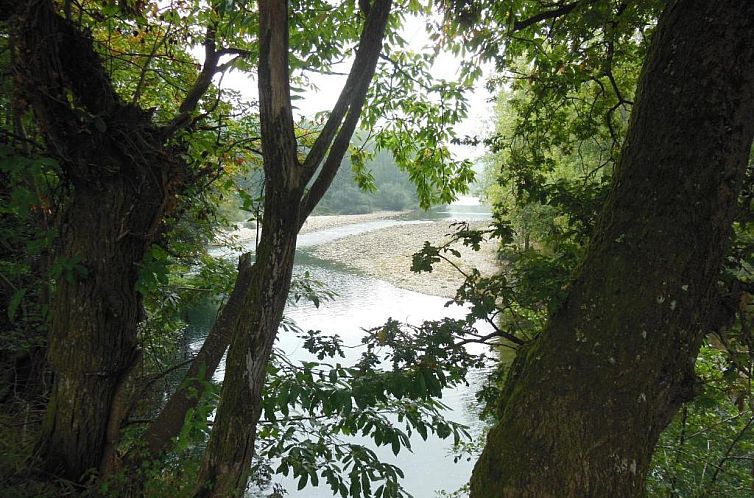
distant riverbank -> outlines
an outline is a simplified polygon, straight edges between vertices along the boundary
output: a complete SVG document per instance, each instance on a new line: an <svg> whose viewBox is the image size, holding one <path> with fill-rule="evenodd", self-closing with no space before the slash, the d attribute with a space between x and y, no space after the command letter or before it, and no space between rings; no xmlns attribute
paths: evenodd
<svg viewBox="0 0 754 498"><path fill-rule="evenodd" d="M417 274L410 271L412 255L420 250L426 240L437 246L447 239L446 235L453 231L449 219L418 224L395 226L346 237L312 248L309 253L319 258L338 262L366 274L386 281L398 287L426 294L452 298L456 290L463 282L464 276L448 262L442 261L436 264L432 272ZM496 258L496 242L487 242L482 244L479 252L457 243L452 247L461 253L460 259L447 254L451 261L467 274L472 268L476 268L484 275L489 276L500 270ZM487 224L483 222L471 223L472 228L485 228Z"/></svg>
<svg viewBox="0 0 754 498"><path fill-rule="evenodd" d="M325 215L309 216L301 229L300 234L304 234L337 227L345 225L355 224L387 219L397 218L411 211L379 211L371 213L354 215ZM224 235L225 238L231 238L235 241L241 243L252 241L257 237L257 231L255 227L241 227Z"/></svg>
<svg viewBox="0 0 754 498"><path fill-rule="evenodd" d="M452 247L461 253L461 258L446 254L458 268L445 261L438 262L431 273L416 274L410 271L412 255L420 250L426 240L436 246L442 244L453 231L450 220L444 219L415 224L392 226L345 237L308 248L306 252L318 258L339 263L365 274L389 282L397 287L431 295L452 298L465 277L458 269L466 273L475 268L487 277L499 271L496 255L497 242L484 242L479 252L457 243ZM301 235L345 226L399 218L408 212L383 211L368 214L354 215L310 216L302 228ZM256 228L242 227L225 235L240 244L252 242L257 235ZM474 222L469 225L477 229L486 228L487 222Z"/></svg>

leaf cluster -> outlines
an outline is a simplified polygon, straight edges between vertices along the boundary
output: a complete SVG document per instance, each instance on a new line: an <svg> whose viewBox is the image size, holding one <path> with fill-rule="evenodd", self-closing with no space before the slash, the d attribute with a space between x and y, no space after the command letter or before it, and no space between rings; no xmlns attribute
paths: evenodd
<svg viewBox="0 0 754 498"><path fill-rule="evenodd" d="M276 472L293 473L301 486L310 481L316 484L322 477L334 492L347 496L404 496L399 483L402 472L394 466L382 463L374 452L357 441L368 438L377 446L389 446L394 454L411 447L411 435L417 433L425 440L431 433L443 439L452 435L456 444L467 435L465 426L445 420L444 407L437 399L442 397L443 390L463 382L469 369L481 367L487 363L484 358L467 353L456 336L459 329L472 330L459 321L447 319L414 327L390 320L383 326L367 331L362 341L366 349L357 363L349 367L340 363L312 362L293 363L278 354L270 370L263 400L263 429L260 434L260 453L266 461L280 461ZM318 330L302 334L304 346L321 360L327 357L344 356L339 338L323 336ZM378 482L383 482L374 490L370 490Z"/></svg>

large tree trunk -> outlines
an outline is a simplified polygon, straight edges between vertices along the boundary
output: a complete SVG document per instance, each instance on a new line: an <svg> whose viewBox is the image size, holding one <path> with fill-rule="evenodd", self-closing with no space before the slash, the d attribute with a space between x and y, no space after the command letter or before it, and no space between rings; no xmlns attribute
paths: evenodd
<svg viewBox="0 0 754 498"><path fill-rule="evenodd" d="M75 185L65 219L57 261L62 270L56 282L49 341L48 358L56 375L43 429L43 436L48 469L61 471L70 479L79 480L87 470L99 468L115 393L137 360L137 328L141 315L140 295L135 290L138 274L138 263L142 260L162 211L165 186L137 176L126 179L117 175L96 183L82 182Z"/></svg>
<svg viewBox="0 0 754 498"><path fill-rule="evenodd" d="M471 497L641 497L652 453L659 436L684 401L692 398L695 388L694 364L704 333L716 325L709 320L716 302L716 288L754 131L754 2L690 0L673 2L662 15L641 78L627 140L613 182L613 188L582 267L559 311L554 314L545 332L519 353L505 386L497 424L492 430L471 478Z"/></svg>
<svg viewBox="0 0 754 498"><path fill-rule="evenodd" d="M187 175L178 147L165 146L169 134L152 123L151 113L123 101L114 90L88 35L59 15L54 4L48 0L13 3L0 17L11 22L17 56L14 68L15 83L32 110L51 157L56 158L62 172L62 180L69 188L55 251L55 290L51 312L48 356L55 378L41 433L40 448L48 470L72 480L80 480L86 472L99 468L109 435L118 430L124 410L112 408L116 395L138 358L137 328L141 315L141 299L136 289L139 266L164 217L173 211ZM205 88L211 75L196 85Z"/></svg>

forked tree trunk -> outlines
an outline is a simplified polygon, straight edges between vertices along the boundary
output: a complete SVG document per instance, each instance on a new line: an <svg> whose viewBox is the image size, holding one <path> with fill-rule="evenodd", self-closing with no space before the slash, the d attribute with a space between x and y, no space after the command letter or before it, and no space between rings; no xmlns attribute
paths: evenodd
<svg viewBox="0 0 754 498"><path fill-rule="evenodd" d="M267 190L262 235L257 253L254 272L248 296L238 321L226 362L226 373L216 417L201 473L196 497L243 497L250 471L257 426L261 413L261 389L265 382L267 366L286 302L291 280L299 224L298 220L301 191L276 196Z"/></svg>
<svg viewBox="0 0 754 498"><path fill-rule="evenodd" d="M268 0L259 2L260 22L259 95L265 178L265 197L262 235L258 249L250 292L230 345L225 378L215 421L203 463L195 496L224 498L244 495L251 466L257 425L261 412L261 391L265 381L267 367L288 294L294 261L297 234L303 222L327 190L338 169L356 126L379 57L392 4L391 0L374 0L364 13L366 18L352 68L340 96L327 121L303 162L299 162L299 150L293 126L288 60L288 2ZM321 169L305 194L304 189L321 165Z"/></svg>
<svg viewBox="0 0 754 498"><path fill-rule="evenodd" d="M263 230L257 250L254 271L241 315L236 323L226 361L226 372L214 424L200 473L195 496L225 498L243 496L251 467L257 423L261 413L261 390L265 380L267 367L287 299L292 274L303 192L306 182L303 169L298 160L298 148L294 133L288 74L288 7L287 2L260 2L260 56L259 67L260 89L260 118L262 127L265 180L264 212L262 222ZM272 78L279 78L283 87L271 89L264 84Z"/></svg>
<svg viewBox="0 0 754 498"><path fill-rule="evenodd" d="M691 398L695 390L694 363L704 334L716 325L709 320L716 302L716 288L754 131L754 2L689 0L672 2L661 17L642 75L624 151L613 181L613 188L581 269L565 301L540 337L519 353L505 386L497 424L488 435L487 445L474 470L471 482L472 498L528 497L642 497L645 479L657 439L683 402Z"/></svg>

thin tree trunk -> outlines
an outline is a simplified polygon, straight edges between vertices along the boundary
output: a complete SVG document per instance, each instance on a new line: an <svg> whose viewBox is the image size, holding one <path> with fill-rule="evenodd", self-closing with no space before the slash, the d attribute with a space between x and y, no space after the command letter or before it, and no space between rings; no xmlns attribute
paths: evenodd
<svg viewBox="0 0 754 498"><path fill-rule="evenodd" d="M217 414L199 480L200 487L195 497L234 497L244 495L251 466L257 423L261 414L261 389L265 382L267 366L286 302L292 274L298 228L298 208L301 193L286 197L272 198L268 189L262 234L249 293L232 339L226 362L226 373Z"/></svg>
<svg viewBox="0 0 754 498"><path fill-rule="evenodd" d="M251 288L253 269L250 253L246 252L239 257L237 277L232 291L200 349L176 390L170 397L166 404L141 437L141 443L134 446L121 461L115 450L120 437L121 426L141 392L138 388L129 389L124 392L124 409L120 410L122 416L115 421L111 416L111 425L108 429L108 444L100 467L102 475L107 476L123 471L127 476L127 486L121 490L125 496L139 497L144 495L144 477L142 473L145 463L158 458L169 449L171 441L181 432L187 413L198 405L204 395L207 384L212 378L230 342L231 336L238 326L238 321Z"/></svg>
<svg viewBox="0 0 754 498"><path fill-rule="evenodd" d="M566 300L540 337L519 353L507 380L499 410L499 421L489 434L486 447L473 471L471 497L642 497L645 478L658 437L684 401L691 399L695 390L694 363L704 334L716 325L709 320L715 305L717 283L754 132L754 2L690 0L674 2L662 14L641 79L627 139L613 182L613 188L580 271Z"/></svg>
<svg viewBox="0 0 754 498"><path fill-rule="evenodd" d="M391 0L375 0L369 9L352 69L335 107L303 163L298 160L299 151L293 127L288 61L288 2L268 0L259 3L260 23L259 93L265 178L265 194L263 228L250 290L243 313L237 324L228 353L226 374L214 426L206 452L195 496L224 498L243 495L251 467L257 423L261 414L261 390L265 381L267 367L289 290L298 232L304 221L325 193L338 169L356 126L379 56L392 4ZM305 194L304 189L322 163L321 171Z"/></svg>
<svg viewBox="0 0 754 498"><path fill-rule="evenodd" d="M198 404L204 393L206 382L212 378L230 342L233 331L238 327L238 321L251 288L252 274L251 253L245 253L239 258L238 273L234 287L227 301L199 351L191 364L180 385L156 418L145 432L142 438L146 447L146 453L143 458L154 458L167 449L171 439L180 433L187 413Z"/></svg>

